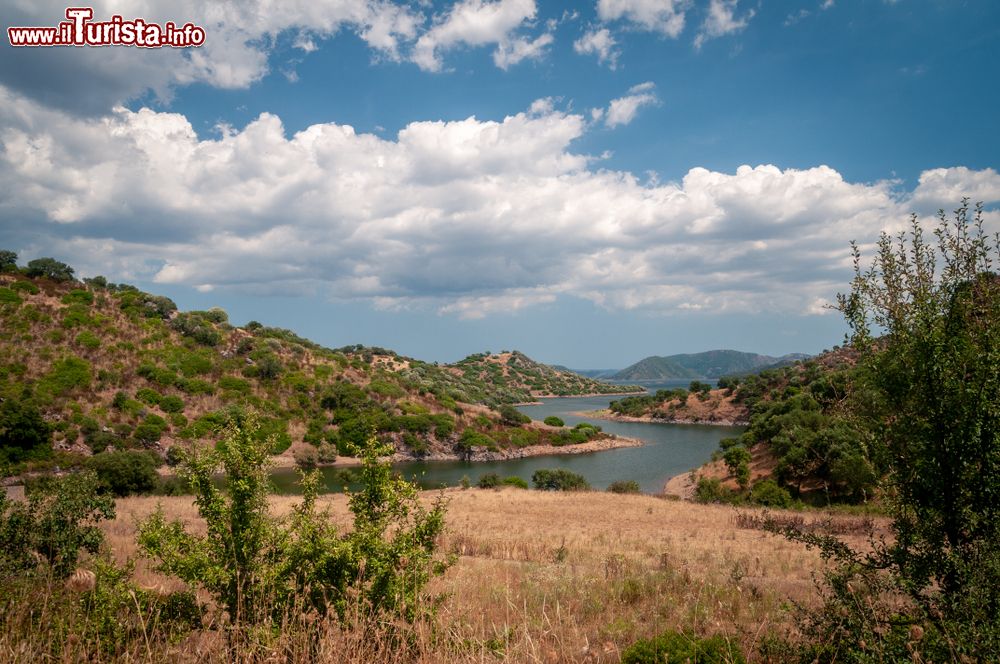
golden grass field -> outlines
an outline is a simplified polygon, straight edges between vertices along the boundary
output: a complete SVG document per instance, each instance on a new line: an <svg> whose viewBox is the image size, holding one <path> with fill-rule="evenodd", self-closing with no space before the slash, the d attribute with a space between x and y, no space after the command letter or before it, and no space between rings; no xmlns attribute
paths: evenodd
<svg viewBox="0 0 1000 664"><path fill-rule="evenodd" d="M619 495L595 492L554 493L506 488L498 490L448 489L447 530L442 542L443 551L457 553L457 564L430 585L430 593L445 595L438 611L435 633L418 637L417 662L616 662L628 644L670 628L690 631L703 636L722 632L736 638L752 662L761 639L772 635L795 638L796 618L792 603L813 604L819 599L813 578L823 569L818 554L770 533L738 527L733 507L701 505L643 495ZM136 557L135 524L162 503L168 515L195 525L199 520L190 497L142 498L118 500L118 517L104 528L116 558ZM210 645L192 645L191 639L177 646L171 657L193 661L225 661ZM135 576L140 586L179 588L181 583L152 573L148 561L140 561ZM372 651L360 644L340 643L327 661L367 661ZM344 495L328 495L320 499L338 522L350 523ZM296 501L294 497L271 497L274 513L286 513ZM832 518L849 529L860 517L839 515ZM864 546L864 536L846 536L853 545ZM807 520L827 518L820 514L809 513ZM435 494L427 491L422 497L429 502Z"/></svg>

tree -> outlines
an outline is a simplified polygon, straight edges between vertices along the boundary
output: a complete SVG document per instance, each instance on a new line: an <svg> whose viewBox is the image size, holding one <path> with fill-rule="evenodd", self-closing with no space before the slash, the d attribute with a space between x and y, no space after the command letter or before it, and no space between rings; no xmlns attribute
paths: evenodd
<svg viewBox="0 0 1000 664"><path fill-rule="evenodd" d="M68 281L74 279L74 269L70 266L66 264L49 257L45 257L28 261L26 268L26 275L30 277L46 277L56 281Z"/></svg>
<svg viewBox="0 0 1000 664"><path fill-rule="evenodd" d="M849 293L838 296L838 306L851 327L851 342L860 352L860 371L854 389L863 393L854 413L870 423L876 448L888 470L886 492L892 514L894 538L877 544L871 553L857 553L836 539L791 532L790 536L818 547L843 563L830 580L827 608L815 620L817 641L840 661L1000 661L1000 333L1000 278L992 271L1000 253L1000 239L984 233L982 205L977 205L972 216L965 200L950 221L943 211L939 214L935 243L928 242L915 215L909 233L880 237L871 268L862 269L860 250L853 244L855 276ZM886 596L900 591L911 600L909 606L885 603Z"/></svg>
<svg viewBox="0 0 1000 664"><path fill-rule="evenodd" d="M351 608L376 619L381 614L414 618L418 594L433 574L443 573L448 563L435 557L437 540L444 527L445 503L439 498L428 510L419 503L415 486L395 476L389 463L381 460L393 451L371 436L361 450L360 491L350 494L349 506L353 516L353 530L340 534L328 514L315 509L320 477L316 472L303 475L303 500L286 520L271 515L268 510L268 453L272 442L259 439L256 415L233 416L219 445L196 450L183 459L179 470L195 492L195 503L208 528L205 534L192 534L180 521L168 522L161 508L140 526L139 543L142 552L157 561L157 570L174 575L211 593L234 625L264 623L281 624L281 620L308 610L344 619ZM216 481L219 470L225 471L226 488L221 490Z"/></svg>
<svg viewBox="0 0 1000 664"><path fill-rule="evenodd" d="M51 427L41 416L37 409L26 401L9 398L0 403L0 456L6 455L11 461L17 462L39 450L48 451L51 433Z"/></svg>
<svg viewBox="0 0 1000 664"><path fill-rule="evenodd" d="M532 476L532 481L536 489L545 490L568 491L580 491L589 490L590 486L586 479L581 475L564 469L541 469L534 472Z"/></svg>
<svg viewBox="0 0 1000 664"><path fill-rule="evenodd" d="M517 408L509 404L505 404L500 407L499 411L502 423L509 426L519 426L523 424L530 423L531 418L517 410Z"/></svg>
<svg viewBox="0 0 1000 664"><path fill-rule="evenodd" d="M16 252L8 250L0 250L0 272L7 272L11 271L17 267L16 262L18 257Z"/></svg>

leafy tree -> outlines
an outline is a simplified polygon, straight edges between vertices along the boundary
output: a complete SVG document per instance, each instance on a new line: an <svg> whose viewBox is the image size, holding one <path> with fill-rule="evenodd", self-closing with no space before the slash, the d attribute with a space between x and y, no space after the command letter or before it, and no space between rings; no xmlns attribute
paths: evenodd
<svg viewBox="0 0 1000 664"><path fill-rule="evenodd" d="M429 510L419 503L415 486L395 476L388 462L380 461L392 451L371 436L361 451L362 461L359 480L363 488L349 497L354 529L340 534L327 513L316 511L319 473L303 474L303 501L286 520L271 516L267 506L269 441L259 439L255 415L232 418L219 445L195 450L180 465L181 474L190 482L198 509L208 528L204 535L191 534L180 521L168 523L161 509L140 526L139 543L145 554L157 560L157 569L209 591L235 624L268 622L278 623L292 611L314 611L344 619L349 608L359 607L365 615L415 617L416 599L431 575L443 573L448 564L435 556L437 540L444 526L445 503L440 497ZM220 489L214 481L219 470L225 473L226 490Z"/></svg>
<svg viewBox="0 0 1000 664"><path fill-rule="evenodd" d="M512 426L519 426L522 424L530 423L531 418L517 410L517 408L509 404L504 404L499 409L501 420L505 425Z"/></svg>
<svg viewBox="0 0 1000 664"><path fill-rule="evenodd" d="M149 452L133 450L102 452L87 459L87 466L95 472L103 490L120 497L151 492L156 487L158 476L156 470L160 463L159 458Z"/></svg>
<svg viewBox="0 0 1000 664"><path fill-rule="evenodd" d="M590 485L583 476L564 469L541 469L534 472L532 476L532 482L536 489L545 490L568 491L581 491L590 489Z"/></svg>
<svg viewBox="0 0 1000 664"><path fill-rule="evenodd" d="M94 473L75 473L62 478L51 478L29 488L27 492L27 503L13 503L0 493L0 559L13 568L27 570L35 567L38 557L46 561L57 578L64 578L74 571L81 551L97 554L104 537L98 523L103 520L115 518L114 500L109 496L99 494L99 483Z"/></svg>
<svg viewBox="0 0 1000 664"><path fill-rule="evenodd" d="M735 446L729 448L725 453L723 458L730 472L735 478L740 487L745 490L749 487L751 454L745 447L739 446Z"/></svg>
<svg viewBox="0 0 1000 664"><path fill-rule="evenodd" d="M855 406L856 416L869 419L888 473L886 490L894 536L867 553L856 552L837 539L785 529L786 535L814 546L841 564L829 577L827 603L807 621L806 630L816 641L807 658L825 661L1000 661L1000 461L1000 280L992 270L1000 254L1000 239L985 234L981 205L972 214L965 200L950 221L942 210L935 232L937 242L927 242L915 215L909 233L881 236L871 267L862 270L860 250L854 245L855 276L849 293L838 296L838 305L851 327L851 342L861 355L856 388L865 393ZM893 601L892 594L901 592L910 602Z"/></svg>
<svg viewBox="0 0 1000 664"><path fill-rule="evenodd" d="M0 403L0 456L6 456L10 461L17 462L41 450L46 451L50 450L51 428L38 411L30 402L8 398Z"/></svg>
<svg viewBox="0 0 1000 664"><path fill-rule="evenodd" d="M0 250L0 272L7 272L11 271L17 267L17 260L18 256L16 252L8 250Z"/></svg>
<svg viewBox="0 0 1000 664"><path fill-rule="evenodd" d="M70 266L66 264L49 257L45 257L28 261L25 272L28 277L46 277L56 281L68 281L74 279L74 269Z"/></svg>

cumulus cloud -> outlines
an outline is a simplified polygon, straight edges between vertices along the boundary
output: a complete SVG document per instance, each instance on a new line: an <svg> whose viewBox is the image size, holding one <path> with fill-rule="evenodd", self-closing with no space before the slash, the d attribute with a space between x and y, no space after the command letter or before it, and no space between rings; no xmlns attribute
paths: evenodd
<svg viewBox="0 0 1000 664"><path fill-rule="evenodd" d="M597 56L600 64L607 64L612 70L617 68L617 60L620 54L615 48L617 43L607 28L601 28L588 31L573 43L575 52L582 55L592 54Z"/></svg>
<svg viewBox="0 0 1000 664"><path fill-rule="evenodd" d="M654 92L655 84L651 82L646 82L632 87L626 96L612 100L604 117L605 123L609 128L629 124L636 116L640 108L658 103L658 98Z"/></svg>
<svg viewBox="0 0 1000 664"><path fill-rule="evenodd" d="M431 28L418 39L413 50L412 59L421 68L428 71L440 71L443 66L441 52L460 46L481 46L494 44L498 47L494 59L498 66L510 65L527 57L537 57L545 46L552 41L551 35L543 35L532 42L514 36L515 31L536 16L535 0L496 0L490 3L479 0L464 0L454 5L443 17L439 17Z"/></svg>
<svg viewBox="0 0 1000 664"><path fill-rule="evenodd" d="M432 307L446 314L472 318L567 298L583 298L610 309L813 312L846 284L850 274L849 238L871 244L879 231L903 228L913 204L953 207L960 192L1000 200L997 172L954 168L926 171L914 193L898 192L893 182L851 183L826 165L802 170L746 165L728 173L693 167L679 182L642 181L631 173L597 168L593 159L572 149L592 124L583 116L561 110L553 99L535 102L530 110L500 119L413 122L386 139L335 123L317 124L289 136L278 117L268 114L210 139L200 139L182 114L120 108L107 118L83 119L48 109L0 86L0 243L28 255L56 255L76 265L81 273L259 293L320 293L332 299L360 299L382 307Z"/></svg>
<svg viewBox="0 0 1000 664"><path fill-rule="evenodd" d="M686 12L690 5L689 0L597 0L597 12L600 19L606 21L622 19L639 28L660 33L671 38L677 38L684 29Z"/></svg>
<svg viewBox="0 0 1000 664"><path fill-rule="evenodd" d="M552 44L554 40L553 34L545 33L533 40L517 38L501 42L492 57L496 66L504 70L527 59L542 59L546 53L546 47Z"/></svg>
<svg viewBox="0 0 1000 664"><path fill-rule="evenodd" d="M151 92L166 101L175 87L198 82L221 88L246 88L269 72L268 59L280 34L293 33L293 45L307 52L315 49L317 40L331 37L342 30L350 30L367 43L380 58L400 59L400 45L413 41L425 18L407 7L383 0L294 0L278 3L256 0L236 2L202 2L198 0L138 0L125 6L117 0L94 0L94 20L107 20L114 14L161 23L172 21L181 24L189 21L206 28L207 38L203 47L191 49L90 48L14 49L6 45L0 61L0 82L51 105L97 115L107 112L113 105ZM7 25L49 26L65 19L66 4L50 0L16 3L4 12Z"/></svg>
<svg viewBox="0 0 1000 664"><path fill-rule="evenodd" d="M710 0L706 16L694 41L695 48L700 48L708 40L741 31L746 28L756 12L754 9L747 10L739 19L736 15L738 0Z"/></svg>

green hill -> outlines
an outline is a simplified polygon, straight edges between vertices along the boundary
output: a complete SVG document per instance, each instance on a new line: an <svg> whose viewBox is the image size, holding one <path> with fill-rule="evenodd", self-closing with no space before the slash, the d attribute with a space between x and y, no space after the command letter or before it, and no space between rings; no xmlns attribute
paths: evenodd
<svg viewBox="0 0 1000 664"><path fill-rule="evenodd" d="M651 381L700 379L716 379L723 376L740 375L791 364L795 361L809 357L802 354L792 354L776 357L732 350L714 350L693 354L679 354L662 357L658 356L648 357L618 372L611 377L616 380Z"/></svg>
<svg viewBox="0 0 1000 664"><path fill-rule="evenodd" d="M259 412L263 435L271 436L275 455L293 446L315 446L324 456L351 455L372 431L392 442L400 453L412 456L435 454L469 456L538 444L561 445L582 442L580 433L527 424L505 404L529 400L540 394L572 394L595 389L597 382L546 367L517 352L498 365L491 356L473 356L451 367L425 363L384 349L354 346L331 350L288 331L251 322L243 327L232 325L223 309L180 312L171 300L99 278L76 282L69 267L53 261L59 269L33 271L8 264L0 281L0 475L35 467L72 465L76 456L130 448L150 449L163 456L174 446L212 439L234 409ZM49 444L35 449L13 428L24 423L43 433ZM606 437L593 429L583 433Z"/></svg>

